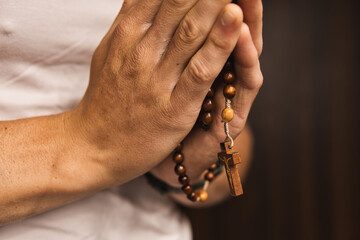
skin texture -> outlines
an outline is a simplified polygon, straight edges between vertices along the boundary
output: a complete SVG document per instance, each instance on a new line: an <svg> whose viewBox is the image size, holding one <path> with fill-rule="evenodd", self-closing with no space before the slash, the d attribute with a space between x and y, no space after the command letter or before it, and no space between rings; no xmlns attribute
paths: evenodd
<svg viewBox="0 0 360 240"><path fill-rule="evenodd" d="M173 184L173 164L169 156L176 145L184 139L184 155L193 157L186 162L192 169L188 176L196 180L214 160L214 154L206 149L218 149L218 144L225 138L220 118L215 119L212 129L208 133L193 128L206 93L234 48L235 63L237 79L235 86L238 92L232 104L235 111L235 116L229 127L233 137L237 137L244 128L251 105L263 82L258 59L262 49L261 30L262 9L260 1L240 1L241 8L227 0L212 1L198 0L157 0L149 1L126 1L113 24L95 51L92 60L89 86L82 100L73 110L56 115L10 121L0 122L0 180L3 189L0 193L0 224L5 224L49 210L106 188L124 183L150 170L169 184ZM223 102L220 90L215 97L216 107L215 116L220 116ZM216 202L225 196L225 192L219 194ZM171 163L171 168L165 167Z"/></svg>

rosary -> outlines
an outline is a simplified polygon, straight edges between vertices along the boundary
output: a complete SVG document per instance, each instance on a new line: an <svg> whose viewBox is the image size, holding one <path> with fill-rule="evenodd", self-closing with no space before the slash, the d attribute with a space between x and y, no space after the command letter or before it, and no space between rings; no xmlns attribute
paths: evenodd
<svg viewBox="0 0 360 240"><path fill-rule="evenodd" d="M179 176L178 179L182 187L182 191L186 194L188 199L194 202L204 202L207 200L208 196L207 190L211 181L215 178L214 172L220 165L221 162L225 167L231 194L233 196L237 196L242 195L243 191L237 166L241 163L241 159L238 153L233 151L234 141L230 135L229 130L229 122L234 118L234 111L231 107L231 99L236 95L236 89L234 85L235 77L231 60L229 59L222 70L218 78L222 79L225 85L223 92L225 99L225 107L222 112L221 117L224 124L224 129L226 136L224 142L220 143L221 152L218 153L218 162L211 165L207 170L204 176L204 183L201 190L195 191L193 187L190 183L190 179L186 174L186 169L183 164L184 160L184 156L182 153L182 144L180 143L176 148L173 155L173 160L176 164L175 169L175 173ZM204 130L208 130L213 120L212 110L214 109L213 97L215 92L213 87L211 87L208 92L206 97L203 103L201 112L198 121Z"/></svg>

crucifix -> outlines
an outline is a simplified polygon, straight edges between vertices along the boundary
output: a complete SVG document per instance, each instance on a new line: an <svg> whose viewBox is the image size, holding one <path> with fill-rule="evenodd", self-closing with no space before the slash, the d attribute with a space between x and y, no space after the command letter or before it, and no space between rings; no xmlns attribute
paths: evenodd
<svg viewBox="0 0 360 240"><path fill-rule="evenodd" d="M243 191L237 165L241 163L241 159L239 153L234 151L230 146L231 146L231 142L225 141L224 143L220 143L221 150L222 151L218 153L218 159L223 163L225 167L229 185L231 194L233 196L238 196L243 194Z"/></svg>

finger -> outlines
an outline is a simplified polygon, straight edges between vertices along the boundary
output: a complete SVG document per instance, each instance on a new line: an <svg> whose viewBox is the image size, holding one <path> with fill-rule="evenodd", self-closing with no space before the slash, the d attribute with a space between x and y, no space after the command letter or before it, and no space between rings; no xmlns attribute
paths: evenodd
<svg viewBox="0 0 360 240"><path fill-rule="evenodd" d="M237 92L233 100L232 106L234 110L236 118L238 118L230 122L230 127L237 128L233 131L238 134L245 125L250 109L255 98L258 92L262 85L263 81L263 77L260 68L260 64L258 58L258 53L256 48L253 43L249 28L245 22L241 27L241 33L234 52L234 62L235 72L237 79L235 85Z"/></svg>
<svg viewBox="0 0 360 240"><path fill-rule="evenodd" d="M175 104L190 104L190 106L194 106L194 109L199 110L201 104L210 86L219 73L235 46L239 36L243 17L240 7L234 4L227 4L224 8L203 46L199 50L191 59L189 63L185 69L172 93L172 98Z"/></svg>
<svg viewBox="0 0 360 240"><path fill-rule="evenodd" d="M183 18L194 5L198 0L164 0L161 5L152 25L148 32L148 37L152 39L158 39L156 42L162 45L162 47L167 46L168 42L171 38L179 24ZM160 41L159 41L158 37L161 37Z"/></svg>
<svg viewBox="0 0 360 240"><path fill-rule="evenodd" d="M129 42L133 42L134 39L127 39L132 37L136 39L140 36L143 36L145 31L150 27L151 23L159 8L161 4L162 0L143 1L141 0L124 0L123 4L118 14L106 35L103 40L109 41L113 39L115 34L115 38L121 39L125 39Z"/></svg>
<svg viewBox="0 0 360 240"><path fill-rule="evenodd" d="M262 0L238 0L238 3L242 9L244 13L244 22L249 26L251 35L254 42L256 48L258 52L258 56L260 56L262 51L263 46L262 29L263 9Z"/></svg>
<svg viewBox="0 0 360 240"><path fill-rule="evenodd" d="M90 76L91 78L95 78L96 79L99 75L100 74L97 70L103 67L105 63L105 59L108 54L110 47L109 41L112 40L112 35L114 31L114 30L118 25L120 21L124 16L125 14L129 12L131 8L135 6L139 1L140 0L124 0L120 10L109 29L105 36L103 37L102 42L104 44L100 44L96 49L94 53L94 57L92 58L91 67L92 74L91 72Z"/></svg>
<svg viewBox="0 0 360 240"><path fill-rule="evenodd" d="M212 28L217 18L224 6L230 2L230 0L219 0L215 1L203 0L199 0L196 4L183 19L176 30L173 37L170 42L167 50L163 58L164 59L163 63L168 67L174 71L174 74L178 74L182 72L186 66L189 60L203 44Z"/></svg>
<svg viewBox="0 0 360 240"><path fill-rule="evenodd" d="M137 3L138 3L139 0L124 0L120 11L120 14L123 14L127 12Z"/></svg>
<svg viewBox="0 0 360 240"><path fill-rule="evenodd" d="M144 25L145 24L149 25L150 26L156 15L162 2L162 0L141 1L142 0L132 0L124 2L124 4L122 10L121 10L119 15L124 13L131 22Z"/></svg>
<svg viewBox="0 0 360 240"><path fill-rule="evenodd" d="M151 25L154 18L163 0L153 0L149 1L139 0L130 0L124 5L115 20L110 29L104 38L104 40L112 43L111 50L110 52L108 48L109 54L113 57L117 55L122 56L124 52L130 49L130 51L135 51L132 47L139 46L139 48L143 48L144 45L139 44L141 40L144 36Z"/></svg>

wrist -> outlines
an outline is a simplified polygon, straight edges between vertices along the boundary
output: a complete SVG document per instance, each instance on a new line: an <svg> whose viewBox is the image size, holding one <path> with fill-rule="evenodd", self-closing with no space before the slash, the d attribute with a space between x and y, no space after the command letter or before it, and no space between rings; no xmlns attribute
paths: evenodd
<svg viewBox="0 0 360 240"><path fill-rule="evenodd" d="M84 121L84 117L79 113L79 109L75 109L70 111L63 113L61 117L63 126L63 134L68 154L73 155L68 159L71 159L72 171L81 181L80 183L82 188L86 191L97 191L116 185L116 183L112 177L111 172L104 164L104 159L106 155L106 151L99 146L92 138L90 135L93 131L88 128L88 124ZM70 172L68 168L66 172Z"/></svg>
<svg viewBox="0 0 360 240"><path fill-rule="evenodd" d="M106 188L122 184L134 178L143 174L153 168L157 162L154 163L153 159L149 159L149 150L152 146L145 146L137 141L137 139L131 136L129 129L125 129L123 124L121 124L121 117L117 117L118 121L113 120L109 117L100 116L99 109L102 109L100 105L92 105L83 101L73 110L68 112L66 120L68 128L73 144L77 148L83 159L84 164L89 168L88 173L96 187L100 189ZM139 154L137 145L142 146L143 154ZM151 149L152 153L155 150Z"/></svg>

